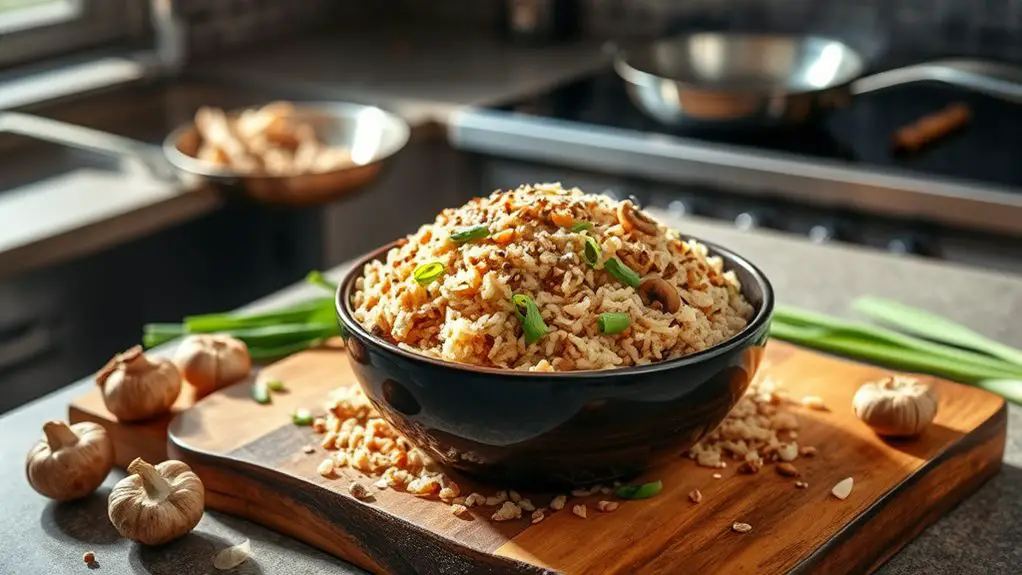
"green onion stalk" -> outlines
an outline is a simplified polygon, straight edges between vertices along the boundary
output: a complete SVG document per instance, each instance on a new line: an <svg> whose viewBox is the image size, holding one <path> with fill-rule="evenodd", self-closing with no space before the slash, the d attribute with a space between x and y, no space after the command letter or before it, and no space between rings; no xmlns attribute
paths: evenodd
<svg viewBox="0 0 1022 575"><path fill-rule="evenodd" d="M975 385L997 394L1010 401L1022 404L1022 360L1022 352L994 341L954 322L905 305L875 298L864 298L855 302L853 307L865 315L899 329L895 330L866 323L850 321L788 306L777 306L770 329L771 336L794 343L895 368L921 372Z"/></svg>
<svg viewBox="0 0 1022 575"><path fill-rule="evenodd" d="M187 316L179 323L150 323L143 326L143 345L147 348L155 347L184 336L194 334L217 333L230 335L245 342L253 359L263 361L280 358L321 344L325 340L341 334L337 321L333 295L339 286L330 281L319 271L311 271L306 278L307 282L320 288L329 293L330 297L318 297L289 306L265 312L224 312Z"/></svg>

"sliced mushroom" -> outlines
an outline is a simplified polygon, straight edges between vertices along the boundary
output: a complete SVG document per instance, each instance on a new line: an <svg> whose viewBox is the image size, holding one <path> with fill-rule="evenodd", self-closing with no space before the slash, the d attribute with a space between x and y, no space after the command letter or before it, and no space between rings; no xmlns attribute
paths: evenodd
<svg viewBox="0 0 1022 575"><path fill-rule="evenodd" d="M623 263L640 275L645 275L649 271L651 260L648 254L640 251L638 254L632 254L624 250L615 252L615 256Z"/></svg>
<svg viewBox="0 0 1022 575"><path fill-rule="evenodd" d="M645 303L653 307L658 303L663 310L673 314L680 309L681 299L676 289L668 282L660 278L650 278L642 282L638 289L640 296Z"/></svg>
<svg viewBox="0 0 1022 575"><path fill-rule="evenodd" d="M648 235L655 235L657 232L657 224L650 218L642 212L635 208L632 202L626 200L620 204L617 213L618 219L625 231L637 230Z"/></svg>

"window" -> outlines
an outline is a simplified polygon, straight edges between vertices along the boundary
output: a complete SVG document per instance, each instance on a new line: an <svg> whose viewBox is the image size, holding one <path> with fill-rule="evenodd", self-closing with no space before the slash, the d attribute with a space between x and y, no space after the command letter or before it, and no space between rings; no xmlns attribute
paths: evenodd
<svg viewBox="0 0 1022 575"><path fill-rule="evenodd" d="M0 0L0 32L5 34L21 30L73 20L81 15L82 9L81 0Z"/></svg>
<svg viewBox="0 0 1022 575"><path fill-rule="evenodd" d="M139 11L136 0L0 0L0 69L90 48L100 47L126 37L131 30L131 20L138 17Z"/></svg>

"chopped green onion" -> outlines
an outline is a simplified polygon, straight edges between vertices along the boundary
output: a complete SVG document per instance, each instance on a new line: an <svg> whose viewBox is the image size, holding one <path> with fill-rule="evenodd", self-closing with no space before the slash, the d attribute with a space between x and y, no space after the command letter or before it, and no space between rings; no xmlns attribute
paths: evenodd
<svg viewBox="0 0 1022 575"><path fill-rule="evenodd" d="M593 228L593 223L586 221L581 221L576 223L571 227L571 231L577 233L594 229Z"/></svg>
<svg viewBox="0 0 1022 575"><path fill-rule="evenodd" d="M251 396L257 403L264 404L270 403L270 397L268 391L267 386L260 382L256 382L251 389Z"/></svg>
<svg viewBox="0 0 1022 575"><path fill-rule="evenodd" d="M583 250L583 260L591 267L595 267L599 261L600 256L602 252L601 248L594 238L585 235Z"/></svg>
<svg viewBox="0 0 1022 575"><path fill-rule="evenodd" d="M271 391L277 392L281 392L285 390L285 385L283 381L277 380L273 380L266 382L266 387Z"/></svg>
<svg viewBox="0 0 1022 575"><path fill-rule="evenodd" d="M633 288L638 288L641 283L641 277L633 270L615 258L610 258L604 264L604 269L606 270L619 281Z"/></svg>
<svg viewBox="0 0 1022 575"><path fill-rule="evenodd" d="M652 497L661 492L663 487L661 480L656 481L639 485L624 485L618 488L615 493L619 497L625 499L644 499Z"/></svg>
<svg viewBox="0 0 1022 575"><path fill-rule="evenodd" d="M512 297L512 302L515 308L516 313L521 321L522 321L526 344L529 345L539 340L547 331L547 327L534 301L527 295L517 294Z"/></svg>
<svg viewBox="0 0 1022 575"><path fill-rule="evenodd" d="M486 238L490 233L488 226L480 225L451 234L450 239L456 243L463 243L478 239Z"/></svg>
<svg viewBox="0 0 1022 575"><path fill-rule="evenodd" d="M600 331L605 334L617 334L623 332L630 324L630 319L628 315L623 313L603 313L598 316L597 322Z"/></svg>
<svg viewBox="0 0 1022 575"><path fill-rule="evenodd" d="M303 408L299 408L292 413L292 420L295 425L302 426L307 426L312 424L314 418L309 410Z"/></svg>
<svg viewBox="0 0 1022 575"><path fill-rule="evenodd" d="M438 278L445 273L445 266L440 262L430 262L419 266L413 271L413 276L417 283L424 286L427 285Z"/></svg>

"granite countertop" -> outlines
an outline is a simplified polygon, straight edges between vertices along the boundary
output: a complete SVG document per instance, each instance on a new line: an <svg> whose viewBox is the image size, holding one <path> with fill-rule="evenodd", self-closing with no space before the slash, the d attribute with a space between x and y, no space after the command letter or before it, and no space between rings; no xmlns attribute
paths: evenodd
<svg viewBox="0 0 1022 575"><path fill-rule="evenodd" d="M0 418L0 459L6 462L0 469L0 531L8 566L16 564L19 573L50 575L84 569L80 556L89 549L96 552L102 573L148 573L152 574L213 573L212 556L216 549L251 538L254 556L237 573L358 573L362 571L294 540L248 522L209 511L193 533L160 549L146 549L119 538L105 518L105 499L109 489L123 474L115 471L96 495L78 503L56 505L35 494L24 479L23 456L40 434L39 427L46 419L66 417L68 402L92 384L84 380ZM853 297L870 294L908 301L961 322L1011 345L1022 347L1022 325L1016 319L1022 312L1022 279L949 265L941 265L913 258L900 258L852 247L814 245L797 238L761 231L743 233L719 224L687 218L674 223L678 229L733 248L761 266L774 283L780 302L842 315ZM1022 552L1022 409L1009 408L1009 436L1003 471L884 565L879 572L890 575L939 572L970 574L1018 573ZM278 305L310 295L311 288L296 286L254 304L257 308ZM329 274L338 277L343 265Z"/></svg>

